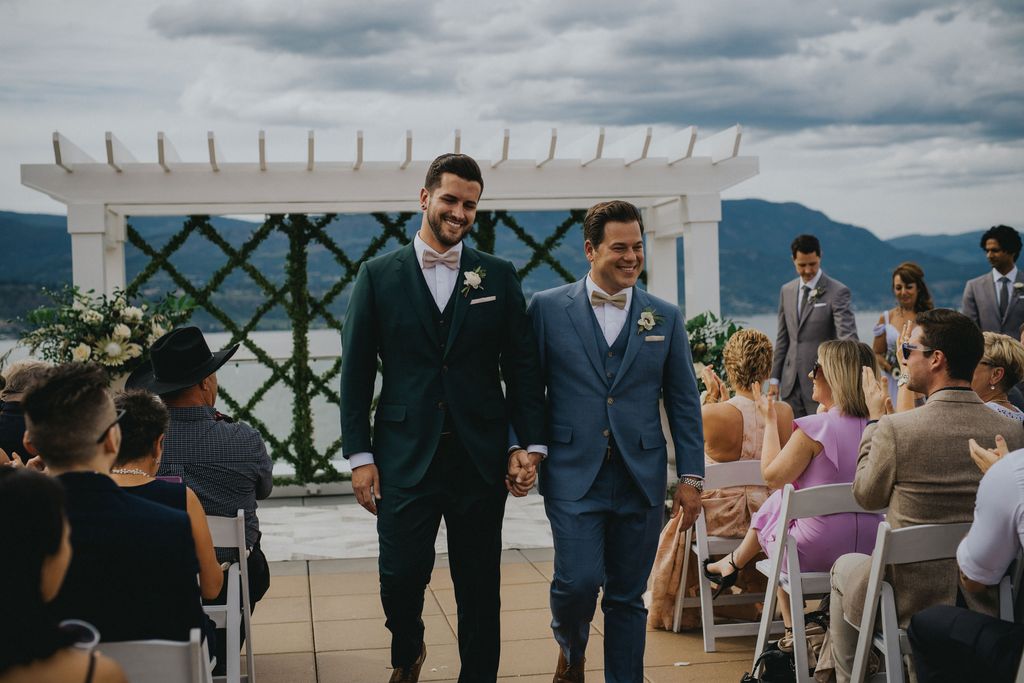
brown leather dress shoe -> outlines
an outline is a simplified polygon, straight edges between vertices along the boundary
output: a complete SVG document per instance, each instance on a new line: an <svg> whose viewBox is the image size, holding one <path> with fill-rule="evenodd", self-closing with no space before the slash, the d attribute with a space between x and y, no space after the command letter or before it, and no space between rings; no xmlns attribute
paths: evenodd
<svg viewBox="0 0 1024 683"><path fill-rule="evenodd" d="M425 660L426 649L425 642L422 646L421 652L417 659L412 663L406 666L395 668L389 680L389 683L417 683L422 666Z"/></svg>
<svg viewBox="0 0 1024 683"><path fill-rule="evenodd" d="M569 667L565 657L564 653L560 648L559 656L553 680L553 683L585 683L584 672L585 658Z"/></svg>

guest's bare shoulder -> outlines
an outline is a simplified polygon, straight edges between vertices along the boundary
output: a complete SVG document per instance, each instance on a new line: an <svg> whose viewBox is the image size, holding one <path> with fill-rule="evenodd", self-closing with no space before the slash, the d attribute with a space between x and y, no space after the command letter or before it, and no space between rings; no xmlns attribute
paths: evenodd
<svg viewBox="0 0 1024 683"><path fill-rule="evenodd" d="M714 460L721 462L733 461L739 458L742 444L743 432L743 423L742 414L733 406L726 403L714 403L702 406L702 420L706 454Z"/></svg>
<svg viewBox="0 0 1024 683"><path fill-rule="evenodd" d="M0 683L65 683L69 681L86 681L89 665L90 653L72 648L65 648L45 660L34 662L29 665L16 667L0 674ZM93 683L127 683L127 679L119 665L113 660L98 653L92 679Z"/></svg>

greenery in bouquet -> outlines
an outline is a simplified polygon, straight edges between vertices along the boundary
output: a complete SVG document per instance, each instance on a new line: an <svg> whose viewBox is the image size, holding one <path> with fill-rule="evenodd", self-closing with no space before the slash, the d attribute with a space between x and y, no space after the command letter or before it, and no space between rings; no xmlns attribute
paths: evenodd
<svg viewBox="0 0 1024 683"><path fill-rule="evenodd" d="M698 390L703 392L706 388L700 378L700 371L703 366L711 366L724 381L728 381L722 360L724 347L729 338L742 328L741 324L727 318L719 318L709 311L688 319L685 326L697 375Z"/></svg>
<svg viewBox="0 0 1024 683"><path fill-rule="evenodd" d="M188 295L179 297L168 295L156 302L132 304L125 292L116 289L112 295L95 296L92 291L84 293L74 286L66 286L60 290L43 290L54 305L40 307L28 313L24 320L30 330L19 340L21 345L28 346L33 354L54 363L93 361L103 365L111 377L132 371L147 357L149 348L163 334L188 320L196 304Z"/></svg>

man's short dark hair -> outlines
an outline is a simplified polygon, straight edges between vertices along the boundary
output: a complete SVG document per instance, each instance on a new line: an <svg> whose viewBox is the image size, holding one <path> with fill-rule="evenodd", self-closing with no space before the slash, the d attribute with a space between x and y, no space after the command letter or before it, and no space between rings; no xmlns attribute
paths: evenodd
<svg viewBox="0 0 1024 683"><path fill-rule="evenodd" d="M90 459L95 454L98 438L113 412L112 404L107 388L108 376L99 365L92 363L69 363L48 369L26 393L22 402L31 443L48 464L63 467Z"/></svg>
<svg viewBox="0 0 1024 683"><path fill-rule="evenodd" d="M821 251L820 242L816 236L809 234L801 234L796 237L791 244L791 248L792 258L795 259L798 252L806 254L814 253L821 257Z"/></svg>
<svg viewBox="0 0 1024 683"><path fill-rule="evenodd" d="M968 317L952 309L938 308L918 313L916 322L922 329L920 340L921 345L941 351L947 360L947 371L952 379L970 381L977 365L984 353L984 337L977 325Z"/></svg>
<svg viewBox="0 0 1024 683"><path fill-rule="evenodd" d="M143 389L132 389L119 394L115 398L115 408L126 411L120 422L122 438L118 455L115 465L120 466L147 456L151 451L155 443L167 429L169 417L168 410L157 396Z"/></svg>
<svg viewBox="0 0 1024 683"><path fill-rule="evenodd" d="M591 207L585 216L583 223L584 238L596 248L604 240L605 226L609 221L628 223L635 221L639 224L641 235L644 235L644 227L641 211L634 205L621 199L599 203Z"/></svg>
<svg viewBox="0 0 1024 683"><path fill-rule="evenodd" d="M430 193L439 186L443 173L450 173L464 180L479 183L482 192L484 185L480 168L476 161L470 156L462 154L446 153L435 158L428 168L423 187Z"/></svg>
<svg viewBox="0 0 1024 683"><path fill-rule="evenodd" d="M1022 241L1018 232L1012 227L1005 225L997 225L989 228L982 236L980 240L980 246L982 250L986 249L986 242L990 239L996 240L1002 250L1009 252L1013 257L1014 261L1016 261L1022 249Z"/></svg>

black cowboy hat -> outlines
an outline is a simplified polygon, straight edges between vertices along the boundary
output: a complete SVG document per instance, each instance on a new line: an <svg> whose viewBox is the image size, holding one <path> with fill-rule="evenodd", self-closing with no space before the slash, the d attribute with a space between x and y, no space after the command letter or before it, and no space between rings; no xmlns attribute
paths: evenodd
<svg viewBox="0 0 1024 683"><path fill-rule="evenodd" d="M231 358L240 346L236 344L227 349L212 354L198 326L190 326L172 330L158 339L153 345L150 354L150 361L142 364L131 373L126 382L126 388L142 388L157 394L165 394L198 384L203 379L212 374Z"/></svg>

